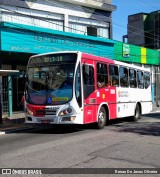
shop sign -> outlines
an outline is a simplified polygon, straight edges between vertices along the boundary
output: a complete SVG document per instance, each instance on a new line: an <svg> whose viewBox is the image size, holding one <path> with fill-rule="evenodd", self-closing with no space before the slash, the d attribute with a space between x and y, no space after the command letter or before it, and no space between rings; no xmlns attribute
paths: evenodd
<svg viewBox="0 0 160 177"><path fill-rule="evenodd" d="M36 54L50 52L54 52L67 50L71 51L72 50L81 51L86 53L90 53L94 55L110 58L114 58L114 49L113 45L103 42L94 40L86 39L87 37L81 38L83 37L79 38L73 37L73 34L69 36L68 33L65 37L65 32L60 32L64 34L59 35L55 34L54 35L54 30L51 30L53 34L42 32L36 32L32 30L13 29L11 28L2 28L1 33L1 50L4 51L20 52L27 53L32 53Z"/></svg>
<svg viewBox="0 0 160 177"><path fill-rule="evenodd" d="M129 58L130 56L130 46L127 44L123 44L123 57L125 58Z"/></svg>

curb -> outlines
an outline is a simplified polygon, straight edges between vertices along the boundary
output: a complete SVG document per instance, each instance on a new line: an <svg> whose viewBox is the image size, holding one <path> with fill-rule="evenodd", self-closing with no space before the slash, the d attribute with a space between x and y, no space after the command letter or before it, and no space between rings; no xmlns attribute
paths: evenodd
<svg viewBox="0 0 160 177"><path fill-rule="evenodd" d="M6 132L0 131L0 135L4 135L5 133Z"/></svg>
<svg viewBox="0 0 160 177"><path fill-rule="evenodd" d="M20 128L8 130L4 131L0 131L0 135L3 135L16 132L21 131L34 129L29 127L27 128L28 127L24 128Z"/></svg>
<svg viewBox="0 0 160 177"><path fill-rule="evenodd" d="M147 114L149 114L152 113L150 114L155 113L160 113L160 110L156 110L158 111L152 111L149 113Z"/></svg>

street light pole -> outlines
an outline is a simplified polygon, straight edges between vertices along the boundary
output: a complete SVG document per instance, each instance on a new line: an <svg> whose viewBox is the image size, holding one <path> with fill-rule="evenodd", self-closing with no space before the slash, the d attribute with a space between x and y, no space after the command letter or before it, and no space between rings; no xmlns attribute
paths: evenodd
<svg viewBox="0 0 160 177"><path fill-rule="evenodd" d="M2 124L2 98L1 100L2 96L2 76L0 76L0 124Z"/></svg>
<svg viewBox="0 0 160 177"><path fill-rule="evenodd" d="M156 86L155 91L156 93L155 94L156 106L159 107L160 105L159 106L160 99L159 101L160 97L160 90L159 92L160 88L160 71L159 67L156 68L155 77L155 88Z"/></svg>

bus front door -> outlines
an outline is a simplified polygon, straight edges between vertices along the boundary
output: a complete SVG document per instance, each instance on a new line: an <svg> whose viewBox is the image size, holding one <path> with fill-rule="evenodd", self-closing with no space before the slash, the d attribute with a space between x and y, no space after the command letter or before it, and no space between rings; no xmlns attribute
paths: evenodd
<svg viewBox="0 0 160 177"><path fill-rule="evenodd" d="M96 104L96 99L94 94L95 89L94 74L94 64L92 60L85 60L83 66L83 87L84 95L83 93L84 99L84 123L90 123L94 121L93 119L95 114L94 104Z"/></svg>

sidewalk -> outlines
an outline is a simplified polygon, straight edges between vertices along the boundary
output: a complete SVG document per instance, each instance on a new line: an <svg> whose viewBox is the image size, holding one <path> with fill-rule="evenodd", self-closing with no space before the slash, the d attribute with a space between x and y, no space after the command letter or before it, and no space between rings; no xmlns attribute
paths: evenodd
<svg viewBox="0 0 160 177"><path fill-rule="evenodd" d="M25 129L29 128L29 126L25 124L24 125L25 118L24 113L20 111L18 112L14 112L12 116L10 117L9 117L6 115L3 116L2 120L2 124L0 124L0 134L4 134L10 131L21 130L21 129Z"/></svg>
<svg viewBox="0 0 160 177"><path fill-rule="evenodd" d="M151 112L160 112L160 107L157 107L155 102L154 104L153 102L153 108Z"/></svg>

